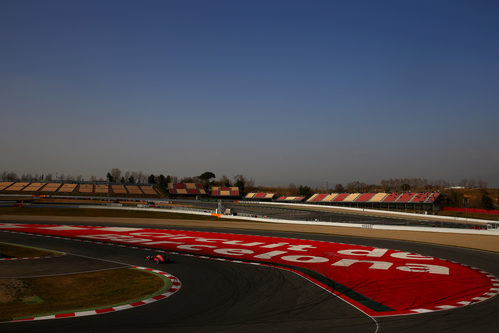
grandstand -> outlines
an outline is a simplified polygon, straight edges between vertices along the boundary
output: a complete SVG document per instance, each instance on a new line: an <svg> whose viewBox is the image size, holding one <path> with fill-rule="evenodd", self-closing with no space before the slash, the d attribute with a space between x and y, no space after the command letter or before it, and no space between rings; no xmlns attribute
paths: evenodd
<svg viewBox="0 0 499 333"><path fill-rule="evenodd" d="M333 202L341 202L347 197L351 194L349 193L339 193L337 196L336 195L332 201Z"/></svg>
<svg viewBox="0 0 499 333"><path fill-rule="evenodd" d="M399 196L396 201L397 202L406 203L410 201L416 194L417 193L409 192L408 193L404 193Z"/></svg>
<svg viewBox="0 0 499 333"><path fill-rule="evenodd" d="M14 183L12 182L0 182L0 191L2 191L7 188Z"/></svg>
<svg viewBox="0 0 499 333"><path fill-rule="evenodd" d="M322 201L323 202L332 202L334 199L338 194L336 193L330 193L332 194L328 194Z"/></svg>
<svg viewBox="0 0 499 333"><path fill-rule="evenodd" d="M213 186L210 191L211 195L211 196L218 197L239 197L240 195L239 188L237 187L225 187Z"/></svg>
<svg viewBox="0 0 499 333"><path fill-rule="evenodd" d="M399 193L395 192L397 193L392 193L386 196L382 201L382 202L387 203L395 202L401 195L401 193Z"/></svg>
<svg viewBox="0 0 499 333"><path fill-rule="evenodd" d="M61 185L61 183L48 183L48 184L44 186L41 190L41 192L56 192L59 188Z"/></svg>
<svg viewBox="0 0 499 333"><path fill-rule="evenodd" d="M359 193L352 193L348 195L343 201L344 202L352 202L356 200L361 194Z"/></svg>
<svg viewBox="0 0 499 333"><path fill-rule="evenodd" d="M158 194L155 189L154 189L152 185L140 185L140 187L143 193L147 195L156 195Z"/></svg>
<svg viewBox="0 0 499 333"><path fill-rule="evenodd" d="M168 183L168 189L170 194L173 195L182 195L186 196L193 195L206 195L206 192L203 187L201 183Z"/></svg>
<svg viewBox="0 0 499 333"><path fill-rule="evenodd" d="M109 191L109 186L106 184L95 184L95 190L94 190L96 194L107 194Z"/></svg>
<svg viewBox="0 0 499 333"><path fill-rule="evenodd" d="M30 183L24 182L17 182L15 183L4 190L4 191L17 192L21 191L24 187L25 187Z"/></svg>
<svg viewBox="0 0 499 333"><path fill-rule="evenodd" d="M412 192L406 192L402 193L396 192L398 193L333 193L329 194L319 193L314 194L305 202L315 204L324 204L350 206L359 207L382 208L401 208L423 209L435 208L433 206L439 195L439 193L430 193L426 192L422 193ZM277 201L284 201L281 196Z"/></svg>
<svg viewBox="0 0 499 333"><path fill-rule="evenodd" d="M60 193L71 193L76 189L77 185L78 184L66 183L61 186L57 192Z"/></svg>
<svg viewBox="0 0 499 333"><path fill-rule="evenodd" d="M370 200L369 198L369 202L373 203L378 202L380 202L389 194L385 193L376 193Z"/></svg>
<svg viewBox="0 0 499 333"><path fill-rule="evenodd" d="M310 197L306 202L322 202L329 194L325 193L327 194L320 193L322 194L315 194Z"/></svg>
<svg viewBox="0 0 499 333"><path fill-rule="evenodd" d="M250 192L252 193L248 193L244 198L246 200L257 200L266 201L273 200L273 199L275 195L274 193L260 192L254 193L256 192Z"/></svg>
<svg viewBox="0 0 499 333"><path fill-rule="evenodd" d="M127 194L128 192L126 190L124 185L120 185L114 184L116 185L111 185L111 190L112 188L113 193L118 194Z"/></svg>
<svg viewBox="0 0 499 333"><path fill-rule="evenodd" d="M125 185L126 188L129 194L138 195L142 195L143 193L139 186L135 185Z"/></svg>
<svg viewBox="0 0 499 333"><path fill-rule="evenodd" d="M93 184L80 184L78 189L80 193L92 193L94 191L93 186Z"/></svg>
<svg viewBox="0 0 499 333"><path fill-rule="evenodd" d="M40 190L46 183L32 183L26 187L21 191L25 192L36 192Z"/></svg>
<svg viewBox="0 0 499 333"><path fill-rule="evenodd" d="M425 203L434 203L437 199L439 197L440 193L434 192L436 193L431 193L429 197L425 201Z"/></svg>
<svg viewBox="0 0 499 333"><path fill-rule="evenodd" d="M421 203L426 201L431 194L432 193L426 192L422 193L416 193L416 194L411 200L412 203Z"/></svg>
<svg viewBox="0 0 499 333"><path fill-rule="evenodd" d="M375 193L361 193L355 200L355 202L367 202L372 199L375 195Z"/></svg>
<svg viewBox="0 0 499 333"><path fill-rule="evenodd" d="M305 198L304 196L281 196L277 198L276 201L280 202L284 202L295 203L303 202Z"/></svg>

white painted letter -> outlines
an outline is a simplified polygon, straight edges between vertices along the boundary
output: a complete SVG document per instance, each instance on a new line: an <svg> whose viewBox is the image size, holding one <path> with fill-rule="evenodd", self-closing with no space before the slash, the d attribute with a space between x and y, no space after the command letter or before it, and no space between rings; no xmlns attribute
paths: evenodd
<svg viewBox="0 0 499 333"><path fill-rule="evenodd" d="M339 254L350 255L360 256L377 257L381 257L389 250L385 249L375 248L372 250L357 249L347 250L342 250L338 251Z"/></svg>
<svg viewBox="0 0 499 333"><path fill-rule="evenodd" d="M191 245L187 244L185 245L181 245L177 246L178 249L194 251L200 251L202 250L201 247L211 248L215 248L215 246L207 245Z"/></svg>
<svg viewBox="0 0 499 333"><path fill-rule="evenodd" d="M217 253L227 255L231 255L238 256L246 254L250 254L254 253L254 251L245 249L215 249L214 252Z"/></svg>
<svg viewBox="0 0 499 333"><path fill-rule="evenodd" d="M389 269L392 265L393 264L389 262L379 261L359 260L351 259L342 259L332 264L332 266L338 266L349 267L354 264L357 263L369 263L371 264L370 269L381 269L385 270Z"/></svg>
<svg viewBox="0 0 499 333"><path fill-rule="evenodd" d="M269 259L275 256L287 253L287 251L272 251L270 252L266 252L268 253L261 254L254 256L254 258L263 259Z"/></svg>
<svg viewBox="0 0 499 333"><path fill-rule="evenodd" d="M288 250L301 251L307 251L307 249L313 249L317 247L310 245L290 245L288 248Z"/></svg>
<svg viewBox="0 0 499 333"><path fill-rule="evenodd" d="M396 252L391 254L392 257L403 259L424 260L433 260L434 258L421 255L407 252Z"/></svg>
<svg viewBox="0 0 499 333"><path fill-rule="evenodd" d="M397 267L398 270L406 271L408 272L429 273L436 274L449 275L449 268L444 266L435 265L421 264L413 263L409 263L404 266Z"/></svg>
<svg viewBox="0 0 499 333"><path fill-rule="evenodd" d="M248 246L257 246L259 245L266 244L261 242L245 243L241 243L244 241L235 240L231 240L233 241L226 241L222 243L225 244L233 245Z"/></svg>
<svg viewBox="0 0 499 333"><path fill-rule="evenodd" d="M328 258L312 256L298 255L292 255L290 256L285 256L280 259L282 259L286 261L296 262L303 263L320 263L329 261L329 259Z"/></svg>

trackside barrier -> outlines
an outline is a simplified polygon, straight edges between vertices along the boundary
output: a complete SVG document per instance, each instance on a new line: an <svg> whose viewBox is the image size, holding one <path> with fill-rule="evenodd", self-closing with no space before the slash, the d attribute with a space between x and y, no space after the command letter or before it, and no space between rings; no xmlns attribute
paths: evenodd
<svg viewBox="0 0 499 333"><path fill-rule="evenodd" d="M417 227L394 225L357 224L353 223L332 222L310 221L291 220L254 217L249 217L226 215L220 215L219 219L226 219L273 223L278 223L304 225L312 225L331 226L357 228L383 230L416 231L446 233L471 234L490 235L495 235L499 236L499 229L482 230L436 227ZM183 209L141 208L128 207L89 206L85 205L78 208L111 209L120 210L165 212L178 213L208 216L212 216L213 211L206 211Z"/></svg>
<svg viewBox="0 0 499 333"><path fill-rule="evenodd" d="M410 217L424 219L430 218L435 221L452 221L471 222L484 225L490 224L499 226L499 221L493 220L488 220L468 218L453 217L449 216L430 215L426 215L414 213L396 212L383 210L367 209L350 207L336 206L331 206L308 204L285 203L271 202L262 202L244 201L240 201L240 203L249 204L272 205L288 206L293 207L315 208L319 208L327 210L332 210L354 212L380 213L384 215L396 217Z"/></svg>

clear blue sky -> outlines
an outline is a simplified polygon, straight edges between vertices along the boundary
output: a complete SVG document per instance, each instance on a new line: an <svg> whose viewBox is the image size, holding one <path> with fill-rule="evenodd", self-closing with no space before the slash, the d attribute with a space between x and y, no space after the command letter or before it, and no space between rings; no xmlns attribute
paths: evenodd
<svg viewBox="0 0 499 333"><path fill-rule="evenodd" d="M208 170L219 176L241 174L254 179L257 185L319 185L360 181L378 184L382 178L418 177L458 182L463 178L487 181L488 185L499 187L499 1L93 1L44 1L4 0L0 2L0 170L35 173L55 173L102 177L112 168L192 177Z"/></svg>

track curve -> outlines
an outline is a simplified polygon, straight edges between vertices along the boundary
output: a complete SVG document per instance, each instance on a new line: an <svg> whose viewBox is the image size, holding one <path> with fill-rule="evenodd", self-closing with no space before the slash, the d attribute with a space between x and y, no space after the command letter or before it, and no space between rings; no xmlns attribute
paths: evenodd
<svg viewBox="0 0 499 333"><path fill-rule="evenodd" d="M379 328L378 332L423 331L434 331L475 332L477 328L484 332L494 331L499 323L497 316L499 305L497 297L481 303L460 309L412 316L403 316L380 318L373 320L327 292L292 273L271 268L228 263L183 256L171 256L174 262L166 269L183 280L183 289L166 301L137 309L90 318L83 318L32 323L5 323L0 326L2 332L25 332L45 330L58 331L67 330L69 326L74 332L85 332L97 327L106 331L136 331L153 332L173 328L176 332L211 331L223 332L230 331L246 332L258 330L265 332L291 331L298 332L310 331L319 332L375 332ZM323 235L311 235L256 231L247 231L253 234L305 238L390 248L419 253L469 264L499 275L498 254L434 245L425 245L399 241ZM123 262L136 265L144 265L143 257L150 251L95 244L81 243L60 239L52 239L26 235L0 233L0 241L14 242L92 257L102 257L108 260ZM106 225L98 220L94 224ZM169 230L176 228L168 225Z"/></svg>

